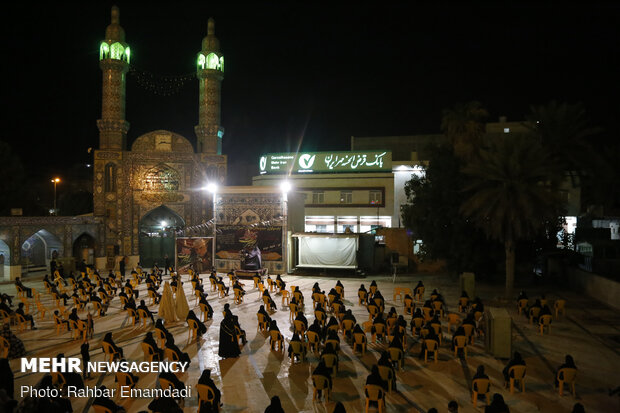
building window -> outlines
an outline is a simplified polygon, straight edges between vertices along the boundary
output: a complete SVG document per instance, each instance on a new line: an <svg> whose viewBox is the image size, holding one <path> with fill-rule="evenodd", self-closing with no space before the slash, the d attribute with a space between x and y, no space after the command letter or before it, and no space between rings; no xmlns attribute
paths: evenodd
<svg viewBox="0 0 620 413"><path fill-rule="evenodd" d="M381 205L382 203L382 191L376 190L371 190L369 193L369 203L372 205Z"/></svg>
<svg viewBox="0 0 620 413"><path fill-rule="evenodd" d="M352 202L352 191L341 191L340 194L340 203L343 204L351 204Z"/></svg>
<svg viewBox="0 0 620 413"><path fill-rule="evenodd" d="M108 163L105 167L105 171L104 182L105 192L116 192L116 165L112 163Z"/></svg>
<svg viewBox="0 0 620 413"><path fill-rule="evenodd" d="M312 203L315 204L323 204L324 202L324 192L322 191L314 191L312 195Z"/></svg>

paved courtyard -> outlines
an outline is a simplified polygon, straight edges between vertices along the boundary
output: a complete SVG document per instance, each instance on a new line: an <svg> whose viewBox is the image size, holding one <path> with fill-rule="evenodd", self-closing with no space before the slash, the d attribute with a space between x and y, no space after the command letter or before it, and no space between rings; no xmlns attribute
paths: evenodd
<svg viewBox="0 0 620 413"><path fill-rule="evenodd" d="M440 350L438 363L419 360L420 343L408 333L408 350L404 367L396 375L398 390L387 396L387 412L425 412L432 407L446 413L449 400L457 400L461 412L483 411L486 403L481 401L475 409L471 401L471 381L478 365L484 365L491 380L491 393L501 393L512 412L570 412L576 402L583 403L587 412L620 412L620 396L608 396L609 389L620 385L620 317L617 312L590 298L568 291L555 292L528 289L530 300L545 292L551 305L557 297L567 299L567 315L553 321L551 333L543 336L523 316L519 316L513 302L507 305L498 300L502 293L502 287L478 285L476 290L486 307L505 306L513 318L513 349L521 352L527 364L525 393L516 390L514 394L503 388L502 369L506 362L490 356L485 352L483 339L478 338L469 350L467 359L455 358L449 347L448 321L442 322L444 343ZM257 309L262 302L251 281L245 281L246 295L243 304L234 304L232 296L220 299L214 292L207 297L214 310L214 319L206 323L209 331L199 340L187 344L188 331L186 322L178 322L168 327L179 347L192 357L190 369L179 378L187 384L194 386L203 369L208 368L221 391L224 412L263 412L272 396L279 395L286 412L331 412L336 401L341 401L349 412L364 411L363 388L367 377L385 345L372 343L368 333L369 349L364 356L355 352L341 336L340 366L333 383L332 402L313 402L311 375L318 357L310 353L307 362L292 364L284 354L271 351L266 333L257 332ZM357 290L362 282L367 287L375 279L386 301L386 311L394 305L399 314L404 314L403 302L393 299L394 287L413 287L421 279L426 287L426 298L434 288L442 293L450 311L456 311L459 294L458 280L448 275L424 275L398 276L394 284L390 275L364 278L341 278L345 291L344 304L350 308L360 324L369 319L366 308L358 304ZM128 360L142 361L143 355L140 345L145 333L154 329L150 322L146 328L132 325L115 297L106 316L95 320L95 336L91 343L91 361L103 361L100 342L106 332L112 332L116 343L123 348ZM67 332L57 337L49 314L43 322L35 315L39 330L16 333L24 342L29 357L53 357L58 353L79 357L80 344ZM241 325L247 332L248 340L239 358L222 360L218 356L219 326L224 303L230 303L233 314L238 315ZM567 389L561 397L553 386L555 370L563 361L566 354L572 355L578 368L576 399ZM334 286L338 277L283 276L288 285L299 285L306 299L305 314L310 324L314 319L311 298L311 287L316 281L327 292ZM287 341L293 336L288 308L282 305L280 296L274 296L279 310L273 315ZM20 373L19 359L10 363L15 376L16 398L21 385L36 384L42 375ZM25 285L37 289L45 306L50 310L55 306L39 279L30 276L24 280ZM144 411L150 400L144 399L116 400L130 412ZM88 386L101 385L116 389L113 374L100 374L85 382ZM156 388L156 373L142 373L137 388ZM90 412L91 398L72 398L74 412ZM188 281L183 286L191 309L200 314ZM185 402L185 412L197 411L197 399L195 394ZM13 284L0 285L0 291L15 295ZM146 298L145 285L140 284L140 298ZM32 301L31 314L37 308ZM207 275L203 275L208 292ZM85 310L79 317L85 318Z"/></svg>

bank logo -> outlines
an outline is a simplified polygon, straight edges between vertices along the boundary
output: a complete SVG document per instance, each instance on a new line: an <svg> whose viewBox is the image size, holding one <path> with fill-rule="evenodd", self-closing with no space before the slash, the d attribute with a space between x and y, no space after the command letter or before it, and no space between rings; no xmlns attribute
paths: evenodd
<svg viewBox="0 0 620 413"><path fill-rule="evenodd" d="M262 156L259 162L260 170L263 171L266 169L267 158L264 156Z"/></svg>
<svg viewBox="0 0 620 413"><path fill-rule="evenodd" d="M299 164L302 169L311 169L315 160L316 155L304 154L302 154L299 158L298 164L299 162Z"/></svg>

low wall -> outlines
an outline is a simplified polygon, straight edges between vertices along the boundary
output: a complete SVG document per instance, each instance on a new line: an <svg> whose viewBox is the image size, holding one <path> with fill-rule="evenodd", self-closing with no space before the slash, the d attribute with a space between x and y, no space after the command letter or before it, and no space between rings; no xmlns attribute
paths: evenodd
<svg viewBox="0 0 620 413"><path fill-rule="evenodd" d="M574 267L570 267L565 271L570 287L577 292L581 292L616 309L620 309L620 282L615 281Z"/></svg>

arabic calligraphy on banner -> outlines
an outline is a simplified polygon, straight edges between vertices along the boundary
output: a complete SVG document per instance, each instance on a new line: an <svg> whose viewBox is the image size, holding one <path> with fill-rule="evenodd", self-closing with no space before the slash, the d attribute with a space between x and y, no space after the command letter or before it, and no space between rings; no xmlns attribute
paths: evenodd
<svg viewBox="0 0 620 413"><path fill-rule="evenodd" d="M260 174L295 173L340 173L386 171L391 171L392 155L390 151L365 151L363 152L339 152L275 153L262 155L259 161Z"/></svg>

